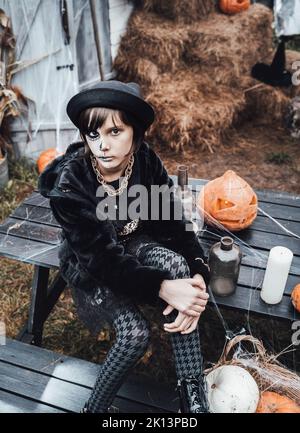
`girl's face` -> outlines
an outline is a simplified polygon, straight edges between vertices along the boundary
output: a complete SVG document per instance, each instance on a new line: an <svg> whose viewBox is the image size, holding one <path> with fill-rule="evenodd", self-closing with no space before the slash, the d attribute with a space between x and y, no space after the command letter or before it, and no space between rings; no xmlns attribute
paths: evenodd
<svg viewBox="0 0 300 433"><path fill-rule="evenodd" d="M91 130L85 135L87 143L92 153L96 156L100 169L102 168L104 172L110 172L118 169L124 162L128 160L131 154L131 149L133 141L133 129L131 126L124 124L118 115L109 114L102 126L95 130Z"/></svg>

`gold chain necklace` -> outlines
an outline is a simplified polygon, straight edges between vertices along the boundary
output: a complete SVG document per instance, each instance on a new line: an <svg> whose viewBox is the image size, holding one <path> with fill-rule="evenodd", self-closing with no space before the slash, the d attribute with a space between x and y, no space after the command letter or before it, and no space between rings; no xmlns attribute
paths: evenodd
<svg viewBox="0 0 300 433"><path fill-rule="evenodd" d="M118 189L114 189L112 186L107 184L97 166L97 162L95 156L92 154L90 154L90 157L93 169L96 175L98 182L102 185L104 189L108 194L109 196L113 196L120 195L128 185L128 180L130 177L132 172L132 168L134 163L134 154L131 155L130 159L125 171L125 176L122 181L121 185ZM139 219L136 219L126 224L123 228L117 231L119 236L125 236L131 233L136 230L139 225ZM117 209L118 205L115 205L115 209ZM108 207L108 205L106 202L105 206Z"/></svg>
<svg viewBox="0 0 300 433"><path fill-rule="evenodd" d="M93 169L96 175L98 181L103 187L109 196L113 196L120 195L128 185L128 181L132 173L132 169L134 162L134 154L132 154L130 158L127 166L125 171L125 175L123 179L122 178L121 186L117 189L114 188L110 185L108 185L100 171L98 170L96 158L94 155L90 154L91 161Z"/></svg>

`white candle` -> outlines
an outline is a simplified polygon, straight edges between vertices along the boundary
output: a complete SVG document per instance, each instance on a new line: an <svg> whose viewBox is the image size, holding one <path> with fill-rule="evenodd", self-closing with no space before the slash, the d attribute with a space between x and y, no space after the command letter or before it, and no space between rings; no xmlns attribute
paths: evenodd
<svg viewBox="0 0 300 433"><path fill-rule="evenodd" d="M276 246L271 249L269 255L265 274L261 292L261 297L266 303L271 304L275 304L279 303L282 299L289 272L293 257L292 251L285 247L280 246Z"/></svg>

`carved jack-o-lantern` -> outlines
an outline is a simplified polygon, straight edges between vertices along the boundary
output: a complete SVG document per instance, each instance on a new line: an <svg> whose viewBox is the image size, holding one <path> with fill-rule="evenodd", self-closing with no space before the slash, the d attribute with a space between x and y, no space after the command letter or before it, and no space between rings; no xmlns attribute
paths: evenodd
<svg viewBox="0 0 300 433"><path fill-rule="evenodd" d="M223 12L227 14L235 14L248 9L250 6L250 0L220 0L219 2L219 6L222 11Z"/></svg>
<svg viewBox="0 0 300 433"><path fill-rule="evenodd" d="M204 208L204 217L206 222L213 225L219 223L229 230L234 231L241 230L249 226L253 222L257 215L257 205L258 203L256 194L247 182L239 176L233 170L228 170L221 176L207 183L202 189L197 198L197 206L202 214Z"/></svg>

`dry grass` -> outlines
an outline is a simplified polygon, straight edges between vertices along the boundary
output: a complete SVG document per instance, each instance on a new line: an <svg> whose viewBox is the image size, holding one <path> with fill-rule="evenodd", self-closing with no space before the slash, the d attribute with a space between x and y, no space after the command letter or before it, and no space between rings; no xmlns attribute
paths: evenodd
<svg viewBox="0 0 300 433"><path fill-rule="evenodd" d="M262 83L258 86L246 93L246 98L247 108L242 115L246 118L251 119L255 117L260 119L261 124L271 125L272 123L283 124L285 115L287 111L291 98L284 90L272 87Z"/></svg>
<svg viewBox="0 0 300 433"><path fill-rule="evenodd" d="M251 68L258 60L263 62L272 51L272 15L270 11L260 5L253 5L247 12L239 14L235 16L227 16L221 13L216 13L211 20L208 20L200 25L196 23L189 27L187 42L185 46L185 59L188 65L196 64L202 73L208 73L214 80L215 84L224 86L235 87L242 90L252 82L250 75Z"/></svg>
<svg viewBox="0 0 300 433"><path fill-rule="evenodd" d="M1 258L0 283L0 293L1 315L2 319L5 320L7 332L9 336L15 336L18 330L20 330L29 306L29 290L33 274L32 266L27 264L18 262L5 258ZM33 191L38 174L36 168L31 166L24 158L12 164L9 158L9 173L10 179L6 188L0 191L1 204L0 209L0 223L14 210L23 199Z"/></svg>
<svg viewBox="0 0 300 433"><path fill-rule="evenodd" d="M162 74L158 84L152 86L148 94L147 98L156 109L156 121L149 130L149 134L155 141L164 144L173 150L180 151L190 144L201 150L207 149L212 153L214 147L220 143L223 134L235 121L237 112L243 108L245 103L244 96L233 89L230 91L222 86L214 88L212 82L207 75L197 75L192 68L181 70L173 77L169 74Z"/></svg>
<svg viewBox="0 0 300 433"><path fill-rule="evenodd" d="M29 289L33 274L31 265L21 264L9 259L1 258L0 284L1 320L5 321L6 329L8 336L16 336L17 330L21 329L24 319L28 311L29 303Z"/></svg>
<svg viewBox="0 0 300 433"><path fill-rule="evenodd" d="M18 161L11 162L10 155L8 159L9 169L9 175L10 179L6 188L0 191L1 202L0 211L0 222L9 215L26 196L32 192L36 184L38 173L36 167L23 158Z"/></svg>
<svg viewBox="0 0 300 433"><path fill-rule="evenodd" d="M135 0L135 4L139 7L143 7L147 11L151 11L163 16L168 19L178 22L187 24L191 23L195 21L195 19L200 20L207 18L211 12L215 9L215 5L213 0L190 0L186 1L182 0Z"/></svg>
<svg viewBox="0 0 300 433"><path fill-rule="evenodd" d="M266 125L279 124L284 125L285 117L288 111L288 107L292 98L300 94L300 86L293 86L290 88L275 88L262 83L260 83L248 89L245 94L246 100L246 108L241 115L241 118L250 120L255 119L259 119L260 123ZM293 72L293 63L300 60L300 52L296 51L288 50L286 52L286 65L287 69ZM265 58L265 63L270 64L274 54L274 50L272 53Z"/></svg>
<svg viewBox="0 0 300 433"><path fill-rule="evenodd" d="M149 60L155 64L160 72L175 72L177 68L181 65L183 55L188 38L187 26L168 21L157 15L143 11L133 13L127 28L125 37L122 38L118 55L115 60L115 66L120 74L125 73L129 74L133 77L134 72L136 68L135 63L141 59Z"/></svg>

